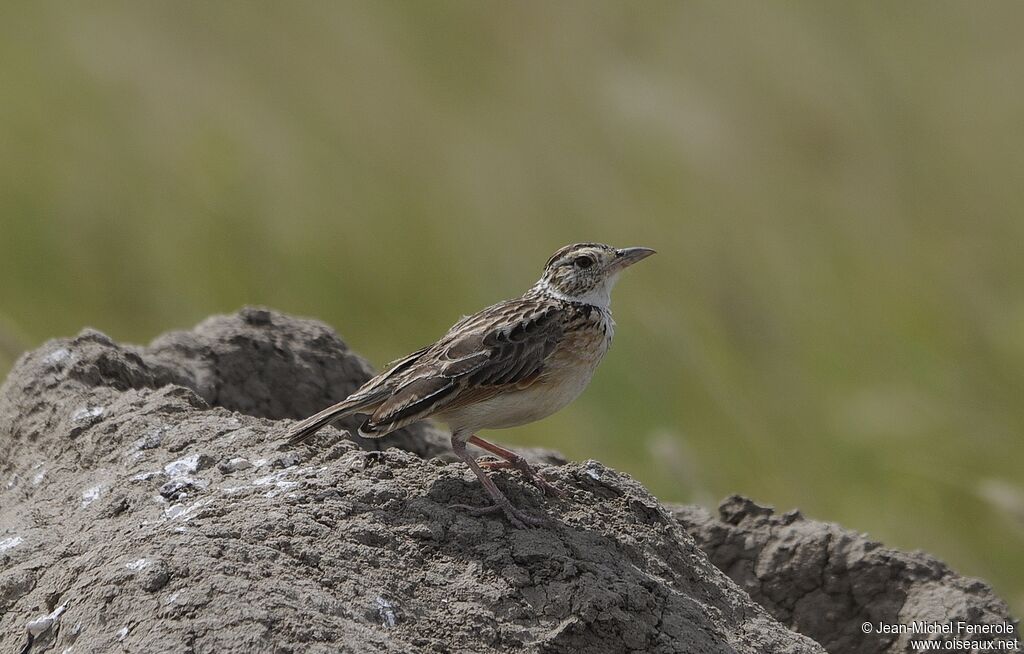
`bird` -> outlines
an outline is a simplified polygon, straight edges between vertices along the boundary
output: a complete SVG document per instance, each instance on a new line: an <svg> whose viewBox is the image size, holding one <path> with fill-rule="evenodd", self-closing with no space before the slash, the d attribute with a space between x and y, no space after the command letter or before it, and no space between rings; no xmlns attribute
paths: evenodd
<svg viewBox="0 0 1024 654"><path fill-rule="evenodd" d="M561 247L546 261L541 278L520 297L503 301L460 319L439 340L396 361L341 401L291 426L284 434L291 445L301 444L328 423L356 414L367 416L358 429L359 436L375 439L422 419L433 418L450 426L452 452L473 471L494 503L486 507L452 505L478 515L502 511L514 527L539 526L548 522L516 508L484 470L515 468L548 495L563 494L538 474L522 456L478 437L479 430L511 428L540 420L564 408L583 392L610 346L615 327L610 308L610 293L623 270L656 252L646 247L615 248L602 243L584 242ZM478 462L466 449L470 443L501 459Z"/></svg>

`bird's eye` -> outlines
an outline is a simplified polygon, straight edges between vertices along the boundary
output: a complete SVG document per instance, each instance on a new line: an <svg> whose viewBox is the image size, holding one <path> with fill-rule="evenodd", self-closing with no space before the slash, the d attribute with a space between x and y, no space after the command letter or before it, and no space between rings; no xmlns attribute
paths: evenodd
<svg viewBox="0 0 1024 654"><path fill-rule="evenodd" d="M589 256L584 255L577 257L574 261L574 265L580 269L584 269L588 268L592 266L594 262L593 258Z"/></svg>

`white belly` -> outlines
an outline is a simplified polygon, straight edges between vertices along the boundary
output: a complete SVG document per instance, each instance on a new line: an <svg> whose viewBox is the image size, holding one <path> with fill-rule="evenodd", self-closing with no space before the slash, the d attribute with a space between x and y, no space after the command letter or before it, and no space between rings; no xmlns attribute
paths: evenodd
<svg viewBox="0 0 1024 654"><path fill-rule="evenodd" d="M437 416L451 427L453 432L465 431L471 433L479 430L509 428L537 421L553 414L566 406L579 396L588 384L596 367L596 361L594 366L583 367L567 375L562 375L560 380L543 383L537 383L525 390L504 392L490 399Z"/></svg>

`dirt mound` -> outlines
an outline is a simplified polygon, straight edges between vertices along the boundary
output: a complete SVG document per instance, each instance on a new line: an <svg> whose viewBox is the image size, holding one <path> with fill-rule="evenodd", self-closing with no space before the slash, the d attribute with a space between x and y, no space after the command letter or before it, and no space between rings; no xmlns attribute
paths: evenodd
<svg viewBox="0 0 1024 654"><path fill-rule="evenodd" d="M958 576L940 561L922 552L904 552L887 548L863 535L830 523L808 520L795 510L778 516L773 510L737 495L722 501L717 518L703 508L690 506L672 507L673 513L715 564L781 622L821 643L832 654L902 653L910 650L910 640L930 636L926 633L883 633L876 625L940 624L991 625L992 634L931 634L936 640L1002 643L1016 638L1020 627L1010 616L1007 606L982 581ZM1013 633L1002 633L1004 625L1012 626ZM1007 651L1007 647L995 647L992 651Z"/></svg>
<svg viewBox="0 0 1024 654"><path fill-rule="evenodd" d="M820 652L818 645L780 625L707 560L668 512L636 482L595 462L546 468L549 479L568 492L565 500L547 501L516 476L498 475L501 488L524 509L553 517L550 529L515 530L499 517L473 517L448 505L456 502L484 505L488 498L466 467L431 455L444 441L431 427L419 426L390 443L407 448L368 453L337 429L326 429L313 449L281 450L279 418L298 417L346 394L372 372L327 327L264 310L250 309L159 338L148 348L121 346L95 331L48 343L20 360L0 392L0 447L11 455L0 464L0 650L14 652L31 640L30 651L273 651Z"/></svg>
<svg viewBox="0 0 1024 654"><path fill-rule="evenodd" d="M21 358L0 393L0 652L33 651L522 652L822 652L820 645L782 625L712 563L681 524L693 530L719 563L782 620L819 637L831 626L845 629L864 604L828 604L829 615L812 622L799 607L815 589L810 564L788 555L783 527L764 522L763 510L736 510L724 524L697 510L667 510L637 482L598 463L566 464L552 452L531 452L533 459L561 464L543 468L546 476L567 492L565 499L549 500L515 475L496 474L499 485L519 507L553 518L549 529L515 530L499 517L471 517L451 503L486 505L488 496L465 466L449 462L445 435L428 425L416 425L382 442L355 440L339 429L326 428L311 448L283 449L280 434L288 419L305 415L345 396L373 372L323 323L247 308L235 315L211 318L190 331L167 334L146 348L120 345L95 331L53 341ZM818 577L871 594L878 571L870 567L829 568L827 560ZM938 603L955 591L972 603L985 594L940 575L931 589ZM886 571L896 591L909 581ZM753 578L735 574L757 560ZM994 598L985 615L1006 611Z"/></svg>

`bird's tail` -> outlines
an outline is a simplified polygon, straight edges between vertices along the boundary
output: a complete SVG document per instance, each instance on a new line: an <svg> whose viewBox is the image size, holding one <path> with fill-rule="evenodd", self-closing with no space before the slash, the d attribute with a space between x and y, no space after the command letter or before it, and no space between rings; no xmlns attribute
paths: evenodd
<svg viewBox="0 0 1024 654"><path fill-rule="evenodd" d="M322 428L332 422L366 409L373 405L375 401L364 398L354 398L350 397L315 414L291 426L285 434L289 444L298 444L306 440Z"/></svg>

